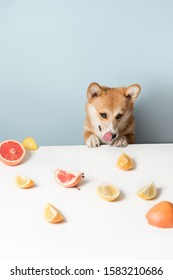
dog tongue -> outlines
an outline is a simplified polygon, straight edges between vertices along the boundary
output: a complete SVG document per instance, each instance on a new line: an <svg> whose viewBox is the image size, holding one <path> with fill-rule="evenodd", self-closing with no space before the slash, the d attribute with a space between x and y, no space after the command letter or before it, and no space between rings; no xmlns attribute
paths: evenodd
<svg viewBox="0 0 173 280"><path fill-rule="evenodd" d="M106 132L103 137L104 141L109 142L112 140L112 133L110 132Z"/></svg>

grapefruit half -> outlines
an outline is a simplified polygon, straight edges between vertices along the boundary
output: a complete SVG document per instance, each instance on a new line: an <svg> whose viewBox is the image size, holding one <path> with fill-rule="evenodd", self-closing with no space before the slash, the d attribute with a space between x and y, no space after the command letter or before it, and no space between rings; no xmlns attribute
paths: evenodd
<svg viewBox="0 0 173 280"><path fill-rule="evenodd" d="M25 150L23 146L18 141L14 140L7 140L0 143L0 160L4 163L11 166L20 164L23 160L25 155Z"/></svg>
<svg viewBox="0 0 173 280"><path fill-rule="evenodd" d="M149 224L156 227L165 228L173 228L173 206L172 202L168 201L161 201L155 205L147 212L146 217L147 220Z"/></svg>
<svg viewBox="0 0 173 280"><path fill-rule="evenodd" d="M84 176L85 175L81 172L69 172L59 169L57 169L54 174L54 175L56 182L57 182L65 187L69 188L71 187L75 187L81 180Z"/></svg>

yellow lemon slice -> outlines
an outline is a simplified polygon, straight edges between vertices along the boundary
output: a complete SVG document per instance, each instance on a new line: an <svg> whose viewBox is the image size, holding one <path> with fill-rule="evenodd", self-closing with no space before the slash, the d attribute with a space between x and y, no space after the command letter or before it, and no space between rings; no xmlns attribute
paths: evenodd
<svg viewBox="0 0 173 280"><path fill-rule="evenodd" d="M26 137L22 142L23 147L27 150L37 150L38 148L38 146L34 139L31 137Z"/></svg>
<svg viewBox="0 0 173 280"><path fill-rule="evenodd" d="M117 167L123 170L125 170L125 171L133 168L133 161L127 154L123 153L122 156L121 154L117 161Z"/></svg>
<svg viewBox="0 0 173 280"><path fill-rule="evenodd" d="M17 187L24 189L26 189L34 186L34 183L30 178L21 176L17 176L15 182Z"/></svg>
<svg viewBox="0 0 173 280"><path fill-rule="evenodd" d="M55 207L51 204L49 203L45 206L44 215L45 220L51 223L56 223L61 222L64 218L63 216L56 207Z"/></svg>
<svg viewBox="0 0 173 280"><path fill-rule="evenodd" d="M138 189L137 195L141 198L145 200L149 200L154 198L156 196L157 192L156 186L155 185L153 181L152 183L144 187L139 190Z"/></svg>
<svg viewBox="0 0 173 280"><path fill-rule="evenodd" d="M118 188L112 185L108 184L102 184L97 187L97 194L104 199L110 202L116 200L116 199L120 194L120 192Z"/></svg>

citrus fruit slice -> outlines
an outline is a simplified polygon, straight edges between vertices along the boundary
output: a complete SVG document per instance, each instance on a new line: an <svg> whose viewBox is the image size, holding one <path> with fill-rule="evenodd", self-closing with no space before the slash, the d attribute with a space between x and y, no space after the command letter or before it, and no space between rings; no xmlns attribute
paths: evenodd
<svg viewBox="0 0 173 280"><path fill-rule="evenodd" d="M51 204L49 202L45 207L44 213L44 217L46 220L47 221L51 223L56 223L60 222L64 219L63 215L59 212L60 211Z"/></svg>
<svg viewBox="0 0 173 280"><path fill-rule="evenodd" d="M117 161L117 167L123 170L125 170L125 171L133 168L133 161L127 154L123 153L122 156L121 154Z"/></svg>
<svg viewBox="0 0 173 280"><path fill-rule="evenodd" d="M26 137L22 142L23 147L27 150L37 150L38 148L38 146L34 139L31 137Z"/></svg>
<svg viewBox="0 0 173 280"><path fill-rule="evenodd" d="M116 199L120 194L120 192L118 188L112 185L108 184L102 184L97 187L97 194L104 199L110 202L116 200Z"/></svg>
<svg viewBox="0 0 173 280"><path fill-rule="evenodd" d="M173 228L173 205L171 202L167 201L162 201L158 203L149 210L146 215L146 218L149 224L156 227L165 228Z"/></svg>
<svg viewBox="0 0 173 280"><path fill-rule="evenodd" d="M81 180L84 176L84 174L80 172L69 172L59 169L57 169L54 174L55 179L57 182L65 187L71 188L69 187L75 187Z"/></svg>
<svg viewBox="0 0 173 280"><path fill-rule="evenodd" d="M137 195L141 198L145 200L149 200L154 198L156 196L157 192L156 186L155 185L153 181L152 183L144 187L139 190L138 189Z"/></svg>
<svg viewBox="0 0 173 280"><path fill-rule="evenodd" d="M23 161L25 154L25 150L23 146L18 141L14 140L7 140L0 143L0 157L1 161L8 165L15 165L19 164Z"/></svg>
<svg viewBox="0 0 173 280"><path fill-rule="evenodd" d="M21 176L17 176L15 182L17 187L24 189L26 189L34 186L34 183L30 178Z"/></svg>

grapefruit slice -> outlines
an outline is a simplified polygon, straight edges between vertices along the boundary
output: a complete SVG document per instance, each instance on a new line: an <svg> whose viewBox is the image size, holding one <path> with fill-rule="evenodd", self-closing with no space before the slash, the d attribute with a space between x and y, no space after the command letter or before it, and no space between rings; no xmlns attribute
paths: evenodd
<svg viewBox="0 0 173 280"><path fill-rule="evenodd" d="M110 202L116 200L116 199L120 194L120 190L116 187L112 185L108 184L102 184L97 187L97 194L104 199Z"/></svg>
<svg viewBox="0 0 173 280"><path fill-rule="evenodd" d="M169 201L161 201L155 205L147 212L146 217L147 220L149 224L156 227L165 228L173 228L173 204Z"/></svg>
<svg viewBox="0 0 173 280"><path fill-rule="evenodd" d="M64 217L63 216L56 207L55 208L52 204L48 203L45 207L44 212L44 216L45 220L51 223L57 223L62 221L63 219L64 221Z"/></svg>
<svg viewBox="0 0 173 280"><path fill-rule="evenodd" d="M0 143L0 160L4 163L11 166L20 164L23 160L25 155L25 150L21 143L15 140L7 140Z"/></svg>
<svg viewBox="0 0 173 280"><path fill-rule="evenodd" d="M54 175L56 182L57 182L65 187L69 188L71 187L75 187L81 180L84 176L85 175L81 172L69 172L59 169L57 169L54 174Z"/></svg>

